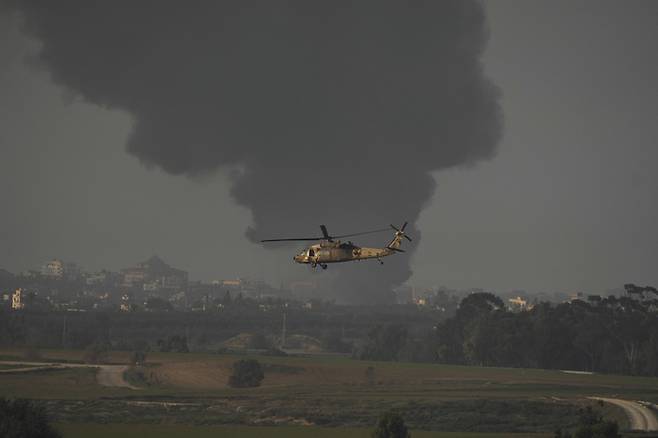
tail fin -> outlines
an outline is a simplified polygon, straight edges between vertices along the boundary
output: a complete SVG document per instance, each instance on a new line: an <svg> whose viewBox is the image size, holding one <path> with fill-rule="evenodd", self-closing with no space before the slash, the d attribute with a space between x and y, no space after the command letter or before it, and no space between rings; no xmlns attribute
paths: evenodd
<svg viewBox="0 0 658 438"><path fill-rule="evenodd" d="M400 249L402 238L405 238L410 241L413 240L407 236L404 231L407 225L407 222L404 223L399 229L393 225L389 225L396 231L394 238L391 241L387 246L388 249L399 252L405 252Z"/></svg>

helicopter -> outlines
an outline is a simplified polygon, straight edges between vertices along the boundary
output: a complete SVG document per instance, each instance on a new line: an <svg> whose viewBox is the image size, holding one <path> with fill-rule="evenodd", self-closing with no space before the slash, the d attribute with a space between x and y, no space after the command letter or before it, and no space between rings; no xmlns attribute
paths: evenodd
<svg viewBox="0 0 658 438"><path fill-rule="evenodd" d="M402 226L398 228L391 224L390 226L395 232L393 239L383 248L360 247L350 241L342 242L337 239L381 232L389 230L389 228L380 229L345 235L331 236L325 225L319 225L322 232L322 237L288 238L260 240L264 243L288 241L319 241L319 243L309 246L293 257L294 262L302 264L310 264L313 269L319 266L326 270L329 263L336 263L356 261L371 259L376 259L383 265L381 258L405 251L400 249L402 238L413 241L404 231L408 222L404 222Z"/></svg>

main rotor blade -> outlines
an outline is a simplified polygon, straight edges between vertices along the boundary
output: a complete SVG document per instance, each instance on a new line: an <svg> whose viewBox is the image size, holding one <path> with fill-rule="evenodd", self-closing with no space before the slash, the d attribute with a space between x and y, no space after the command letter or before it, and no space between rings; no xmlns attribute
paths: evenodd
<svg viewBox="0 0 658 438"><path fill-rule="evenodd" d="M380 229L368 231L357 233L343 235L333 236L330 237L334 238L341 238L357 236L362 235L377 233L381 232L388 231L387 227L382 229Z"/></svg>
<svg viewBox="0 0 658 438"><path fill-rule="evenodd" d="M328 240L349 237L357 236L388 231L387 227L380 229L362 232L342 235L332 236L327 234L322 237L288 238L274 239L264 239L259 242L269 242L292 241L309 241ZM321 226L323 233L323 235L327 227Z"/></svg>
<svg viewBox="0 0 658 438"><path fill-rule="evenodd" d="M314 241L321 240L324 238L320 237L316 237L312 238L292 238L272 239L268 239L262 240L259 242L269 242L290 241Z"/></svg>

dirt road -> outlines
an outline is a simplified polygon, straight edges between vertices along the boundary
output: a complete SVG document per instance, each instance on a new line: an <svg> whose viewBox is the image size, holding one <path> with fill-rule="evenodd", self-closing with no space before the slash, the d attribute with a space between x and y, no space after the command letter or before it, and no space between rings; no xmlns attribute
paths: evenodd
<svg viewBox="0 0 658 438"><path fill-rule="evenodd" d="M132 389L140 389L132 385L124 379L124 373L128 368L128 366L120 365L98 365L99 370L96 376L97 381L100 385L112 387L124 387Z"/></svg>
<svg viewBox="0 0 658 438"><path fill-rule="evenodd" d="M0 365L20 365L25 367L0 370L0 373L17 373L42 370L46 369L69 368L98 368L96 376L97 383L103 386L114 387L123 387L133 389L140 389L127 382L124 378L124 373L129 367L125 365L105 365L83 364L68 363L46 362L3 361L0 361Z"/></svg>
<svg viewBox="0 0 658 438"><path fill-rule="evenodd" d="M637 402L619 399L596 397L589 397L590 399L603 401L623 408L630 420L631 430L650 431L658 431L658 421L654 412L645 406Z"/></svg>

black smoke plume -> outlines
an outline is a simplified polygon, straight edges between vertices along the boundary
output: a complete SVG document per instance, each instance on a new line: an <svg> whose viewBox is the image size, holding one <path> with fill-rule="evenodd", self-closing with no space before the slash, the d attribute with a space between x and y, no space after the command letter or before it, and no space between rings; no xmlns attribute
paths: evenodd
<svg viewBox="0 0 658 438"><path fill-rule="evenodd" d="M38 59L51 74L54 81L95 104L130 112L135 124L126 149L147 166L158 166L170 173L192 176L226 168L233 176L232 196L253 213L253 225L246 233L253 240L315 230L324 222L334 234L356 231L407 220L413 225L435 189L430 172L492 157L502 132L498 89L483 75L480 58L488 36L482 3L468 0L436 1L360 1L258 0L178 2L146 1L14 1L26 32L43 42ZM410 277L408 253L380 267L375 262L333 266L333 292L342 300L357 302L390 300L390 289ZM409 234L419 238L419 230L410 225Z"/></svg>

